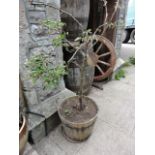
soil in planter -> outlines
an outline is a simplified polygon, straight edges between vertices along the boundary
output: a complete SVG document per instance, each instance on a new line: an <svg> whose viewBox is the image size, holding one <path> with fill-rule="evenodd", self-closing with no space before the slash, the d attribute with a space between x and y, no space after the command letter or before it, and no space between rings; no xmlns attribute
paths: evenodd
<svg viewBox="0 0 155 155"><path fill-rule="evenodd" d="M60 111L61 115L69 121L79 123L81 123L89 120L95 116L97 112L97 108L95 104L88 98L84 98L83 96L82 100L85 106L84 110L82 111L77 110L76 107L76 106L79 102L79 98L78 97L76 98L71 98L62 104Z"/></svg>

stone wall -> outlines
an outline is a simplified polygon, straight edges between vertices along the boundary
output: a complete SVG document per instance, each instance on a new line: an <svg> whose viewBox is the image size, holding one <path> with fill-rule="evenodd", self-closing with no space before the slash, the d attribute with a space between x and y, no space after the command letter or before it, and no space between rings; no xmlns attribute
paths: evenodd
<svg viewBox="0 0 155 155"><path fill-rule="evenodd" d="M119 27L118 25L115 32L116 37L115 42L115 50L117 57L119 57L122 43L122 35L124 30L125 20L126 14L127 12L128 0L120 0L120 8L117 15L117 19L119 20L119 25L118 23Z"/></svg>
<svg viewBox="0 0 155 155"><path fill-rule="evenodd" d="M53 64L53 65L57 66L57 65L62 63L63 61L63 55L61 47L57 48L54 51L50 41L56 36L54 35L49 36L49 35L45 29L43 29L40 23L43 19L47 19L60 20L60 15L58 10L54 10L46 5L47 1L41 0L29 1L31 0L24 0L25 4L25 13L26 17L25 24L27 24L27 31L20 34L21 35L20 42L25 46L20 48L20 54L22 55L20 61L21 66L20 69L21 76L23 80L25 89L25 94L27 95L28 103L30 106L34 104L38 104L45 100L51 96L56 94L63 89L65 89L63 78L60 82L56 89L50 90L43 90L40 80L35 86L28 78L28 72L24 64L24 62L32 56L32 55L40 53L51 53L51 57ZM58 0L49 0L50 3L59 8L60 6L60 1Z"/></svg>
<svg viewBox="0 0 155 155"><path fill-rule="evenodd" d="M41 81L39 81L34 85L29 77L29 72L25 65L26 60L35 54L42 53L50 53L53 65L53 66L57 67L56 66L63 63L63 53L61 47L53 49L53 46L51 45L51 41L56 35L49 36L46 30L42 27L40 22L44 19L60 20L60 14L58 10L53 9L46 4L49 3L60 9L60 0L20 0L20 11L19 13L20 17L20 21L19 25L20 27L19 32L20 30L19 52L20 74L24 86L23 90L26 98L28 110L28 120L29 140L34 143L38 141L45 136L60 123L59 118L57 114L57 107L61 104L64 99L69 97L75 95L74 93L65 88L64 81L65 80L61 79L58 85L55 89L49 90L45 90L43 89Z"/></svg>

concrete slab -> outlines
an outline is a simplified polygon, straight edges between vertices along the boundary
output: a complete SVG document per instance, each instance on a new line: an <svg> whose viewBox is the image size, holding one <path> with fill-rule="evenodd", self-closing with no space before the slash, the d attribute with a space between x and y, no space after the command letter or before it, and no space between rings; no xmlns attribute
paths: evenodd
<svg viewBox="0 0 155 155"><path fill-rule="evenodd" d="M122 47L120 53L120 57L125 60L128 60L129 57L134 56L135 56L135 45L133 44L127 43L129 44L122 44Z"/></svg>
<svg viewBox="0 0 155 155"><path fill-rule="evenodd" d="M33 147L28 143L26 145L25 152L24 150L23 155L39 155Z"/></svg>
<svg viewBox="0 0 155 155"><path fill-rule="evenodd" d="M81 147L83 146L84 142L78 143L73 143L67 140L66 139L62 133L61 129L61 125L54 131L56 132L52 132L49 137L50 139L54 139L54 143L58 145L60 148L64 150L65 153L66 151L66 155L72 155L80 150Z"/></svg>
<svg viewBox="0 0 155 155"><path fill-rule="evenodd" d="M60 127L58 127L53 131L46 137L45 137L40 141L34 145L30 147L34 148L31 150L33 150L37 151L38 155L73 155L80 150L85 142L79 143L72 143L66 140L64 136L62 134L61 129L61 125L58 126ZM32 155L30 154L23 154L26 155ZM27 150L26 152L28 152Z"/></svg>
<svg viewBox="0 0 155 155"><path fill-rule="evenodd" d="M93 132L89 139L84 142L80 143L72 143L66 140L62 134L60 125L47 136L38 143L33 146L33 149L37 151L38 155L97 155L134 155L135 150L134 145L135 147L134 136L135 132L134 115L134 81L133 83L134 77L134 66L124 69L127 71L126 78L119 81L113 80L103 85L103 91L93 87L89 95L89 97L93 98L97 103L99 108L98 118L95 124ZM25 155L31 155L30 153Z"/></svg>
<svg viewBox="0 0 155 155"><path fill-rule="evenodd" d="M85 154L94 155L133 155L134 153L134 146L133 139L132 139L118 130L112 127L98 119L98 120L96 123L94 130L95 130L90 138L85 142L83 146L80 150L79 152L75 153L75 155L87 155Z"/></svg>
<svg viewBox="0 0 155 155"><path fill-rule="evenodd" d="M135 67L133 66L129 67L126 67L122 69L125 70L125 78L122 78L121 81L122 82L129 85L134 87L135 85Z"/></svg>
<svg viewBox="0 0 155 155"><path fill-rule="evenodd" d="M37 152L39 155L68 155L64 152L65 151L61 149L58 145L54 143L55 139L53 138L46 137L44 138L40 141L40 142L33 146L33 147Z"/></svg>
<svg viewBox="0 0 155 155"><path fill-rule="evenodd" d="M99 107L99 112L98 117L105 122L106 122L128 134L129 134L133 131L134 123L134 82L130 82L134 80L133 77L135 76L130 74L131 70L135 70L134 69L133 67L130 68L126 68L127 72L129 69L129 74L126 74L126 78L119 81L114 80L109 82L108 83L103 85L103 91L95 88L93 88L89 95L89 97L93 98L95 100ZM131 75L130 76L130 77L127 76Z"/></svg>

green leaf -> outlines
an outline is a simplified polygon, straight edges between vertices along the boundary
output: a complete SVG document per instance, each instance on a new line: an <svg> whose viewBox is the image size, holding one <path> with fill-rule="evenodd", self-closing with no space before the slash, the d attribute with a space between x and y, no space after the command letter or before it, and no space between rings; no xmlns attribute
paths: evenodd
<svg viewBox="0 0 155 155"><path fill-rule="evenodd" d="M125 78L125 71L122 69L120 69L115 75L115 80L120 80L121 78Z"/></svg>
<svg viewBox="0 0 155 155"><path fill-rule="evenodd" d="M57 66L56 68L51 68L51 62L48 61L49 57L49 55L45 54L41 54L33 56L27 61L26 65L28 69L30 72L30 77L32 80L34 84L35 84L38 79L40 79L42 81L44 89L48 89L55 88L58 84L62 76L66 74L65 67L66 66L62 64Z"/></svg>
<svg viewBox="0 0 155 155"><path fill-rule="evenodd" d="M60 21L52 20L46 19L42 21L41 24L45 27L46 27L50 30L57 30L55 31L62 29L62 27L66 24Z"/></svg>
<svg viewBox="0 0 155 155"><path fill-rule="evenodd" d="M66 35L65 34L65 33L61 34L60 34L55 37L52 41L52 45L56 47L60 47L58 46L62 45L63 41L64 40Z"/></svg>
<svg viewBox="0 0 155 155"><path fill-rule="evenodd" d="M133 57L129 57L129 62L133 65L135 65L135 57L131 56Z"/></svg>

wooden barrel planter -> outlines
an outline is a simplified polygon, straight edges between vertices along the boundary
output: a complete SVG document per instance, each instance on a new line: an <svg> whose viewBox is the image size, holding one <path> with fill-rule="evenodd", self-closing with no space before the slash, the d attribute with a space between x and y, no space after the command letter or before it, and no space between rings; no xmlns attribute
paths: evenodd
<svg viewBox="0 0 155 155"><path fill-rule="evenodd" d="M28 134L27 125L25 116L23 116L22 120L22 124L20 125L19 134L19 154L22 155L25 148L27 142Z"/></svg>
<svg viewBox="0 0 155 155"><path fill-rule="evenodd" d="M80 88L80 68L74 64L72 62L69 66L68 70L68 74L65 77L65 79L66 87L76 93L79 94ZM94 71L95 71L94 67L90 66L87 63L84 70L83 88L83 94L86 95L88 94L92 86L92 85L94 78Z"/></svg>
<svg viewBox="0 0 155 155"><path fill-rule="evenodd" d="M77 109L75 109L75 105L79 100L79 96L74 96L67 99L62 103L58 109L58 113L60 118L62 122L62 131L65 137L69 140L73 142L78 142L86 140L91 134L93 130L94 125L97 117L98 108L95 102L91 99L85 96L83 96L83 102L84 102L86 107L84 108L86 109L81 112L77 111Z"/></svg>
<svg viewBox="0 0 155 155"><path fill-rule="evenodd" d="M87 29L88 22L89 18L90 2L90 0L61 0L61 9L66 11L73 15L81 24L83 27L83 29ZM66 23L66 26L64 28L65 32L68 32L67 38L71 41L73 40L80 35L82 31L81 32L81 27L79 25L73 18L68 15L63 13L62 15L61 13L61 18L62 22Z"/></svg>

